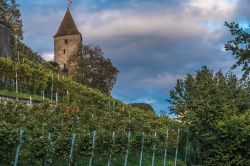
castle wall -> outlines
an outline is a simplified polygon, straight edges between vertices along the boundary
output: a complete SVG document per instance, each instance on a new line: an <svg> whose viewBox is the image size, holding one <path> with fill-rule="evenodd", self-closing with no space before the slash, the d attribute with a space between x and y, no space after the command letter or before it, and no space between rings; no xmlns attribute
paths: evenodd
<svg viewBox="0 0 250 166"><path fill-rule="evenodd" d="M64 36L56 37L54 38L54 42L55 62L59 63L60 69L63 69L65 63L68 67L68 61L71 56L76 54L77 49L78 51L79 45L80 43L81 45L81 35L72 35L68 36Z"/></svg>
<svg viewBox="0 0 250 166"><path fill-rule="evenodd" d="M0 22L0 56L10 56L11 52L10 47L10 28Z"/></svg>

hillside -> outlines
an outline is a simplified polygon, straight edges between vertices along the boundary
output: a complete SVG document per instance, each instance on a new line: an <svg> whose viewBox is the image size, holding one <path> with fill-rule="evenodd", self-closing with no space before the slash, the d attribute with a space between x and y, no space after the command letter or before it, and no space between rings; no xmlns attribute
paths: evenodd
<svg viewBox="0 0 250 166"><path fill-rule="evenodd" d="M27 62L18 63L6 58L0 58L0 66L1 88L10 91L15 91L15 81L17 77L18 92L40 96L43 96L53 101L46 100L40 104L31 106L26 104L13 102L0 102L0 139L1 145L0 159L6 163L12 163L16 148L18 143L23 145L20 155L20 161L25 165L29 164L40 165L50 161L56 161L73 162L73 160L79 160L85 157L90 158L93 151L98 156L98 160L105 159L112 153L117 160L123 157L129 147L130 153L139 154L143 142L146 153L151 153L154 151L162 155L166 146L166 132L171 133L168 147L172 154L176 146L177 128L181 127L179 124L165 117L159 117L150 112L145 112L139 109L131 107L119 101L90 88L84 86L73 81L69 78L44 68L43 66L26 61ZM72 153L73 157L69 157L69 152L71 148L72 139L72 135L76 134L75 149ZM185 145L185 133L182 133L179 147L183 154ZM20 128L24 130L24 138L17 139ZM96 147L92 145L93 131L96 131ZM145 140L142 141L142 133L145 132ZM129 131L131 134L131 140L127 138ZM113 142L112 133L116 134ZM154 136L156 131L157 137ZM58 102L54 101L58 98Z"/></svg>

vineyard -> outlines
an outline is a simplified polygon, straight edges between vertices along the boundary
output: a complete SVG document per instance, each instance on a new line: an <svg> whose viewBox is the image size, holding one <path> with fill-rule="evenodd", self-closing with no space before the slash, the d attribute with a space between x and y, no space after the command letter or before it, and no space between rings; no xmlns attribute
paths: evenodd
<svg viewBox="0 0 250 166"><path fill-rule="evenodd" d="M184 161L187 163L193 163L198 161L199 148L192 143L195 141L188 137L188 131L177 122L166 117L162 116L158 116L151 112L147 112L130 106L112 98L104 95L97 91L76 83L69 78L46 69L39 65L35 65L29 62L18 63L4 58L0 58L0 65L1 89L10 92L20 94L24 93L39 96L42 103L35 105L22 103L1 101L0 106L0 143L1 141L0 159L3 165L9 165L13 164L24 165L116 165L144 165L177 165L186 165Z"/></svg>
<svg viewBox="0 0 250 166"><path fill-rule="evenodd" d="M67 109L62 106L51 107L48 105L39 105L27 108L25 104L7 103L6 105L1 103L1 128L0 135L1 145L1 158L9 164L14 160L18 144L22 145L19 158L21 163L24 162L23 165L42 165L46 162L48 165L50 162L55 163L59 161L66 163L75 162L80 162L81 159L90 159L93 153L93 158L101 160L103 157L103 162L107 163L112 154L112 161L114 161L125 158L128 149L128 162L130 158L130 155L139 154L142 149L142 144L144 147L144 153L148 154L152 157L153 152L161 156L163 162L164 151L167 147L172 158L177 145L176 139L178 135L176 130L177 126L170 126L171 123L162 118L152 117L148 115L141 116L135 111L130 110L117 112L113 111L106 112L90 110L79 111L73 106ZM179 155L184 157L186 134L181 129L179 149ZM169 136L166 135L169 131ZM157 131L155 134L153 131Z"/></svg>

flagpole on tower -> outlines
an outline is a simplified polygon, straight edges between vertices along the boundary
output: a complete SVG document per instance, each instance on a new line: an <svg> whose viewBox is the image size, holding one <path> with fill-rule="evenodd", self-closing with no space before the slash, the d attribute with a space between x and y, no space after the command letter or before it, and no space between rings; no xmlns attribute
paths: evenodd
<svg viewBox="0 0 250 166"><path fill-rule="evenodd" d="M72 0L67 0L67 7L69 10L70 6L71 8Z"/></svg>

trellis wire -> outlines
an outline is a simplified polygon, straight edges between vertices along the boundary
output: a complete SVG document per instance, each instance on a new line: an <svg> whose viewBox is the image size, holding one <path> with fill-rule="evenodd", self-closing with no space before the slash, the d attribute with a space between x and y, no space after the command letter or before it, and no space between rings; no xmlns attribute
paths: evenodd
<svg viewBox="0 0 250 166"><path fill-rule="evenodd" d="M20 56L19 49L17 53L18 57L18 64L20 61Z"/></svg>
<svg viewBox="0 0 250 166"><path fill-rule="evenodd" d="M17 166L18 162L19 155L22 144L22 139L24 132L24 131L21 127L19 135L19 144L18 144L15 157L14 166Z"/></svg>
<svg viewBox="0 0 250 166"><path fill-rule="evenodd" d="M127 166L128 157L130 144L131 135L131 131L129 131L128 134L128 141L126 153L125 157L124 166Z"/></svg>
<svg viewBox="0 0 250 166"><path fill-rule="evenodd" d="M44 90L42 91L43 101L45 100L45 91Z"/></svg>
<svg viewBox="0 0 250 166"><path fill-rule="evenodd" d="M16 77L15 75L16 81L15 80L16 88L16 93L18 93L18 82L17 77L18 79L17 71L16 73Z"/></svg>
<svg viewBox="0 0 250 166"><path fill-rule="evenodd" d="M71 164L73 160L73 155L74 147L76 136L76 134L72 134L71 146L70 153L70 157L69 155L70 161L69 166L71 166Z"/></svg>
<svg viewBox="0 0 250 166"><path fill-rule="evenodd" d="M31 107L32 105L32 97L30 95L30 98L29 103Z"/></svg>
<svg viewBox="0 0 250 166"><path fill-rule="evenodd" d="M145 134L143 131L142 136L142 143L141 147L140 160L139 166L142 166L143 153L144 147L144 134Z"/></svg>
<svg viewBox="0 0 250 166"><path fill-rule="evenodd" d="M53 100L53 85L54 87L53 82L53 73L52 75L52 79L51 92L51 100Z"/></svg>
<svg viewBox="0 0 250 166"><path fill-rule="evenodd" d="M64 118L61 118L61 125L64 125Z"/></svg>
<svg viewBox="0 0 250 166"><path fill-rule="evenodd" d="M45 133L45 129L46 123L42 123L42 133L44 134Z"/></svg>
<svg viewBox="0 0 250 166"><path fill-rule="evenodd" d="M187 162L187 156L188 150L189 136L189 132L188 130L187 135L186 146L185 153L185 157L184 161Z"/></svg>
<svg viewBox="0 0 250 166"><path fill-rule="evenodd" d="M168 143L169 136L169 132L167 129L166 142L165 147L164 158L164 162L163 166L166 166L167 164L167 157Z"/></svg>
<svg viewBox="0 0 250 166"><path fill-rule="evenodd" d="M56 91L56 106L58 103L58 93Z"/></svg>
<svg viewBox="0 0 250 166"><path fill-rule="evenodd" d="M179 130L178 128L177 135L177 141L176 150L175 157L174 166L178 165L177 164L178 153L178 149L179 145L178 147L179 141L180 128Z"/></svg>
<svg viewBox="0 0 250 166"><path fill-rule="evenodd" d="M155 162L155 157L156 145L154 141L153 149L152 162L152 166L154 166ZM156 141L157 136L157 132L155 132L154 137Z"/></svg>
<svg viewBox="0 0 250 166"><path fill-rule="evenodd" d="M18 63L20 62L20 58L18 46L18 37L19 36L15 35L15 45L17 53L17 57Z"/></svg>
<svg viewBox="0 0 250 166"><path fill-rule="evenodd" d="M52 135L49 131L48 140L50 143L51 141L51 137Z"/></svg>
<svg viewBox="0 0 250 166"><path fill-rule="evenodd" d="M113 101L112 111L113 110L115 110L115 102Z"/></svg>
<svg viewBox="0 0 250 166"><path fill-rule="evenodd" d="M113 132L112 135L112 146L110 152L108 163L108 166L112 165L111 164L112 157L113 151L113 145L115 141L115 132Z"/></svg>
<svg viewBox="0 0 250 166"><path fill-rule="evenodd" d="M16 149L16 153L14 162L14 166L17 166L18 162L18 158L20 158L20 152L22 148L23 144L23 139L24 131L21 127L19 134L19 142ZM77 135L76 134L72 134L70 145L71 145L69 158L70 160L69 165L73 164L74 153L76 144L76 139ZM49 145L46 149L46 152L44 160L45 160L45 166L50 165L52 161L50 154L49 148L51 144L51 137L52 135L49 131L48 136L48 141ZM169 148L169 130L167 130L165 137L165 149L163 166L167 166L168 157L167 153ZM113 149L114 151L115 137L116 133L114 131L112 134L112 145L110 150L109 151L109 156L107 165L110 166L112 165L112 162L114 155ZM143 154L145 150L145 134L144 131L141 135L141 140L142 142L140 150L140 159L139 166L143 166ZM129 152L131 148L131 141L132 135L130 130L127 137L128 141L125 158L124 166L128 166L128 162ZM177 166L178 153L180 148L179 147L181 130L179 128L177 131L176 148L175 153L174 166ZM155 141L153 147L153 154L151 160L152 161L151 165L154 166L156 161L157 140L159 134L155 131L154 136ZM96 131L97 130L93 131L92 150L91 157L89 161L89 166L92 166L94 159L94 151L96 143ZM186 136L188 136L186 140L186 147L185 151L183 148L183 150L185 154L185 164L187 161L188 157L187 152L189 147L191 148L193 147L190 147L189 135ZM194 151L195 153L193 157L193 163L196 163L197 157L198 155L199 157L200 150L198 147L194 147Z"/></svg>
<svg viewBox="0 0 250 166"><path fill-rule="evenodd" d="M67 89L66 93L68 102L69 102L69 91Z"/></svg>
<svg viewBox="0 0 250 166"><path fill-rule="evenodd" d="M47 164L49 161L49 153L47 149L46 155L45 166L47 166ZM49 131L48 138L48 142L50 146L51 140L51 135L52 135Z"/></svg>
<svg viewBox="0 0 250 166"><path fill-rule="evenodd" d="M111 102L109 100L108 105L108 110L111 110Z"/></svg>
<svg viewBox="0 0 250 166"><path fill-rule="evenodd" d="M94 130L93 134L92 145L92 149L91 156L89 162L89 166L92 166L92 161L94 156L94 152L96 137L96 130Z"/></svg>

